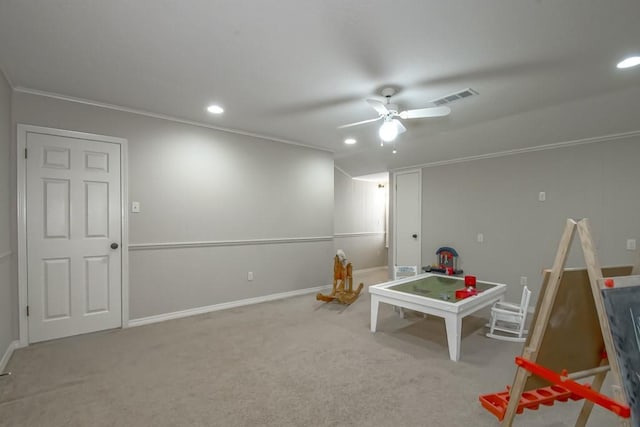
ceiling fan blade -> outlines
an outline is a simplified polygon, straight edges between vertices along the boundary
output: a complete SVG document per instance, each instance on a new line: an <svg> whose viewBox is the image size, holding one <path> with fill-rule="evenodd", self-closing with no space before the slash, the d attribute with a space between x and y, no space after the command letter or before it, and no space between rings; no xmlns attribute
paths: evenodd
<svg viewBox="0 0 640 427"><path fill-rule="evenodd" d="M402 133L406 132L407 129L405 127L399 120L395 119L392 120L392 121L396 126L398 130L398 134L402 134Z"/></svg>
<svg viewBox="0 0 640 427"><path fill-rule="evenodd" d="M384 115L388 114L389 112L384 103L378 100L374 99L366 99L366 102L379 113L379 114Z"/></svg>
<svg viewBox="0 0 640 427"><path fill-rule="evenodd" d="M372 119L362 121L348 124L344 125L338 127L338 129L346 128L359 125L368 123L372 122L377 121L383 118L381 115L380 117Z"/></svg>
<svg viewBox="0 0 640 427"><path fill-rule="evenodd" d="M416 109L404 111L399 114L400 117L404 119L420 118L441 117L449 115L451 111L450 107L444 106L440 106L436 107L429 107L420 109Z"/></svg>

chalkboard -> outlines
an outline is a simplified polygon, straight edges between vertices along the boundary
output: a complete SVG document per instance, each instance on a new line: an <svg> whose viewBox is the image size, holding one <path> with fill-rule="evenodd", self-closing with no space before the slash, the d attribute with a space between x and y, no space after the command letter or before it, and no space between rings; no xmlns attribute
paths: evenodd
<svg viewBox="0 0 640 427"><path fill-rule="evenodd" d="M621 372L621 378L632 414L632 426L640 427L640 275L614 279L615 288L605 288L601 290L606 313L609 323Z"/></svg>

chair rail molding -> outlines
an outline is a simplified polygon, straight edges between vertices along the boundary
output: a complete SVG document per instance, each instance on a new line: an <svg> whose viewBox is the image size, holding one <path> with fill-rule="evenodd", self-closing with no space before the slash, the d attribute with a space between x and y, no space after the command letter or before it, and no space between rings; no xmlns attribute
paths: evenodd
<svg viewBox="0 0 640 427"><path fill-rule="evenodd" d="M334 236L318 236L314 237L273 238L257 239L233 240L207 241L177 242L141 243L129 244L129 250L132 251L170 249L203 248L208 247L240 246L263 245L285 244L298 243L310 243L332 241Z"/></svg>

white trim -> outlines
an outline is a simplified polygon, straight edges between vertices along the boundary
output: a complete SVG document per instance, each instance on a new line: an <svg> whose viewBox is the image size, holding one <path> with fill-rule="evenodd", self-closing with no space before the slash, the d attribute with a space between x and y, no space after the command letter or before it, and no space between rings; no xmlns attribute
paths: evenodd
<svg viewBox="0 0 640 427"><path fill-rule="evenodd" d="M19 334L19 341L21 346L28 346L28 320L26 315L27 297L27 257L26 234L26 160L23 153L26 148L26 140L27 128L19 124L17 128L17 147L16 151L17 185L17 201L18 261L18 308Z"/></svg>
<svg viewBox="0 0 640 427"><path fill-rule="evenodd" d="M128 215L129 197L128 191L129 187L128 178L128 140L122 139L121 148L120 152L121 156L121 224L122 229L121 242L121 327L126 329L129 325L129 298L130 294L129 287L129 227Z"/></svg>
<svg viewBox="0 0 640 427"><path fill-rule="evenodd" d="M17 86L12 89L17 92L45 97L71 102L108 109L129 113L160 119L183 124L207 128L229 133L242 135L282 143L333 153L334 151L324 147L320 147L303 143L240 130L215 126L208 123L189 120L179 118L168 115L127 107L65 95L46 91Z"/></svg>
<svg viewBox="0 0 640 427"><path fill-rule="evenodd" d="M334 234L334 238L339 238L358 237L370 236L379 235L383 235L386 233L383 231L372 231L370 232L362 232L342 233L338 233Z"/></svg>
<svg viewBox="0 0 640 427"><path fill-rule="evenodd" d="M279 238L256 239L238 240L208 241L180 242L144 243L130 244L128 247L129 251L165 249L196 248L230 246L259 245L297 243L318 242L329 241L333 240L333 236L319 236L317 237Z"/></svg>
<svg viewBox="0 0 640 427"><path fill-rule="evenodd" d="M434 167L472 161L521 154L532 152L550 150L594 143L610 141L640 136L640 130L600 136L567 141L536 146L518 149L508 150L480 155L459 158L409 166L392 169L392 172L404 171L408 169Z"/></svg>
<svg viewBox="0 0 640 427"><path fill-rule="evenodd" d="M11 89L12 90L16 89L15 88L11 80L8 75L5 71L4 69L0 68L0 71L7 83Z"/></svg>
<svg viewBox="0 0 640 427"><path fill-rule="evenodd" d="M3 373L15 350L19 348L20 348L20 341L16 340L10 343L2 358L0 360L0 373Z"/></svg>
<svg viewBox="0 0 640 427"><path fill-rule="evenodd" d="M129 322L129 295L128 246L128 220L127 216L128 198L128 176L127 172L128 150L128 140L121 138L38 126L17 124L17 148L16 153L17 175L17 202L18 224L18 295L19 343L20 347L29 345L28 330L28 320L26 314L26 307L28 303L27 280L27 252L26 229L26 161L24 154L28 133L38 133L65 137L69 138L86 139L103 142L121 144L121 206L122 210L121 263L121 293L122 297L121 312L122 327L127 327Z"/></svg>
<svg viewBox="0 0 640 427"><path fill-rule="evenodd" d="M389 268L385 265L381 266L380 266L363 269L355 270L353 270L353 274L362 274L374 272L377 271L386 270Z"/></svg>
<svg viewBox="0 0 640 427"><path fill-rule="evenodd" d="M8 258L12 255L12 251L6 251L8 252L0 253L0 261L5 260L3 259Z"/></svg>
<svg viewBox="0 0 640 427"><path fill-rule="evenodd" d="M135 327L175 319L193 316L227 309L234 308L287 298L315 293L323 291L331 287L333 285L326 285L316 287L273 294L258 297L239 300L200 307L179 311L129 320L129 327Z"/></svg>
<svg viewBox="0 0 640 427"><path fill-rule="evenodd" d="M422 245L421 241L422 235L422 169L412 169L410 170L405 170L393 172L393 184L394 188L393 195L393 202L392 206L393 212L393 240L392 261L392 265L396 266L397 238L398 235L397 230L397 176L399 175L417 172L418 174L418 187L419 225L420 229L417 231L419 243L418 248L418 258L421 263L421 253ZM418 264L418 270L422 267Z"/></svg>
<svg viewBox="0 0 640 427"><path fill-rule="evenodd" d="M348 177L349 178L353 178L352 176L334 163L334 168L344 175Z"/></svg>

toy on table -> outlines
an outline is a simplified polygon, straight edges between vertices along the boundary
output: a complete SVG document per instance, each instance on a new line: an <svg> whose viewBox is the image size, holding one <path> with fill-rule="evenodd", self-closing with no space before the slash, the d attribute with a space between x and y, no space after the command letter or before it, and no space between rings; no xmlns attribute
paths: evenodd
<svg viewBox="0 0 640 427"><path fill-rule="evenodd" d="M465 298L479 294L476 288L476 276L467 275L464 279L465 283L465 287L461 289L455 290L455 296L457 300L465 299Z"/></svg>
<svg viewBox="0 0 640 427"><path fill-rule="evenodd" d="M451 275L458 275L463 273L463 269L458 269L458 254L456 250L450 247L440 247L436 252L438 259L437 265L430 265L424 268L424 272L430 272L441 273Z"/></svg>
<svg viewBox="0 0 640 427"><path fill-rule="evenodd" d="M347 262L346 256L342 250L338 250L336 255L334 258L334 275L332 292L327 295L320 293L316 294L316 299L325 302L330 302L335 300L343 304L351 305L358 297L363 287L363 283L360 283L357 289L353 290L352 266L350 262Z"/></svg>

